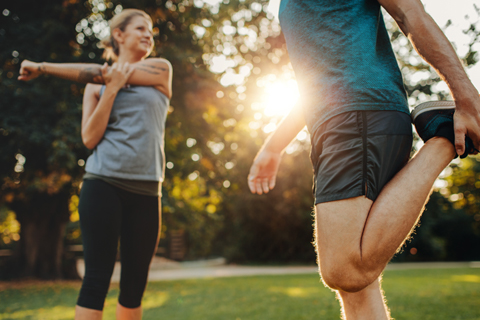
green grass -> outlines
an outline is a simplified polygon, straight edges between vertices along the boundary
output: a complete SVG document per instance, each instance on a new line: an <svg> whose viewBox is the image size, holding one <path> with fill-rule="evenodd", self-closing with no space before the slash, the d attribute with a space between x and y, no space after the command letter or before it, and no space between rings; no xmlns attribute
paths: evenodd
<svg viewBox="0 0 480 320"><path fill-rule="evenodd" d="M302 275L264 276L157 282L150 283L144 297L144 319L200 320L205 319L212 320L229 319L234 320L339 319L339 308L334 294L322 286L316 274ZM464 269L397 270L387 271L384 276L383 286L393 317L398 320L407 319L435 320L480 319L480 269ZM38 320L43 319L54 320L73 319L73 310L80 282L59 282L57 283L3 284L0 288L0 320L21 319ZM118 289L118 285L113 285L107 299L104 319L114 319L114 311Z"/></svg>

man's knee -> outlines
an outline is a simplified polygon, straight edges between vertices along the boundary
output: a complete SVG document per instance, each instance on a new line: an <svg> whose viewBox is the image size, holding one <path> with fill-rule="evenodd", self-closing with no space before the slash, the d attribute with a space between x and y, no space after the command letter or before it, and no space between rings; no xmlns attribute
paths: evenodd
<svg viewBox="0 0 480 320"><path fill-rule="evenodd" d="M347 292L357 292L362 290L375 281L380 276L373 272L365 271L358 267L347 263L343 263L341 264L331 264L330 266L320 267L321 278L325 285L334 290L339 290Z"/></svg>

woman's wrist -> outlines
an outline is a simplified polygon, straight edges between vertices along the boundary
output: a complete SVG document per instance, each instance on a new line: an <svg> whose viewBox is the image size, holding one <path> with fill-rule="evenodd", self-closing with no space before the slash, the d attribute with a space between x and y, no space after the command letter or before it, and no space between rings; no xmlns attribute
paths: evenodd
<svg viewBox="0 0 480 320"><path fill-rule="evenodd" d="M40 62L39 64L38 62L38 67L37 69L40 74L45 74L46 72L45 66L45 62Z"/></svg>
<svg viewBox="0 0 480 320"><path fill-rule="evenodd" d="M118 92L121 88L119 88L111 83L107 83L106 85L105 83L105 89L104 94L109 94L114 95L116 96Z"/></svg>

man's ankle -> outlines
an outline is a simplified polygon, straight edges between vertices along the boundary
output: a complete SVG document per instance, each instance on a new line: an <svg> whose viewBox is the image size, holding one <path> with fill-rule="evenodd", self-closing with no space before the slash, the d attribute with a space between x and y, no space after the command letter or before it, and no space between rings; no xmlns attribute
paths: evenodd
<svg viewBox="0 0 480 320"><path fill-rule="evenodd" d="M444 126L439 127L436 133L437 138L438 137L442 137L446 139L454 146L455 146L455 140L453 126L448 125L444 125Z"/></svg>
<svg viewBox="0 0 480 320"><path fill-rule="evenodd" d="M440 136L435 136L428 140L425 144L426 145L437 145L437 148L439 148L439 152L444 151L450 153L453 160L457 156L454 144L448 139L446 137Z"/></svg>

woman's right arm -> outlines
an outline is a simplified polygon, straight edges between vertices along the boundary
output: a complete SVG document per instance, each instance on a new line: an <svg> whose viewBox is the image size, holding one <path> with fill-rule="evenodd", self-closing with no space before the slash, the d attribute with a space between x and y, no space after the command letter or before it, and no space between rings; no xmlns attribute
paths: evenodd
<svg viewBox="0 0 480 320"><path fill-rule="evenodd" d="M125 85L133 70L128 64L123 65L119 65L115 68L106 69L102 69L102 76L105 80L106 86L104 91L100 98L100 92L101 86L96 84L87 84L83 99L82 122L82 129L81 134L84 145L89 149L94 149L104 136L108 123L113 104L119 90Z"/></svg>
<svg viewBox="0 0 480 320"><path fill-rule="evenodd" d="M90 63L50 63L44 62L38 63L27 60L23 60L21 64L18 80L27 81L34 79L43 74L54 76L63 79L83 83L90 83L103 84L109 81L103 77L106 70L108 72L119 64L115 63L111 66ZM132 85L145 86L152 86L163 93L170 98L172 94L172 66L167 60L160 58L151 58L139 61L130 65L135 71L130 79L128 83Z"/></svg>
<svg viewBox="0 0 480 320"><path fill-rule="evenodd" d="M102 77L102 65L90 63L48 63L44 62L38 63L27 60L23 60L21 64L18 80L27 81L34 79L43 74L48 74L59 78L82 83L96 83L101 84L106 83Z"/></svg>

